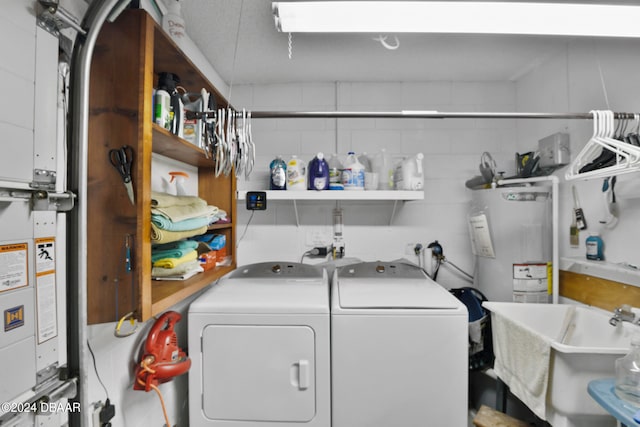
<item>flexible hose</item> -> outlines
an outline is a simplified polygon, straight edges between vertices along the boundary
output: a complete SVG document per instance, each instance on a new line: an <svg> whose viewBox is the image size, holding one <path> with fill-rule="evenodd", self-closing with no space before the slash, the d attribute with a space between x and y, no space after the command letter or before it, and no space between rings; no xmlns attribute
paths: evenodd
<svg viewBox="0 0 640 427"><path fill-rule="evenodd" d="M474 278L474 277L466 272L456 265L450 261L449 261L446 259L443 260L443 261L452 266L458 271L465 276L470 280L473 282Z"/></svg>
<svg viewBox="0 0 640 427"><path fill-rule="evenodd" d="M149 367L147 363L153 363L153 357L147 357L141 361L141 366L142 370L138 376L137 380L140 385L146 388L146 382L141 378L140 374L145 373L155 374L156 371ZM166 426L170 427L171 426L162 394L158 388L154 384L149 384L149 387L155 391L159 397L163 413L165 420Z"/></svg>

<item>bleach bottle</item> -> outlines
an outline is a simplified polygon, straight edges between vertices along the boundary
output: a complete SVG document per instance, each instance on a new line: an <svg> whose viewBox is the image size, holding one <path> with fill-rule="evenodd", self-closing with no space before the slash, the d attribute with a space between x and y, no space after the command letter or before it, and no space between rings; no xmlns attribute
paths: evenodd
<svg viewBox="0 0 640 427"><path fill-rule="evenodd" d="M292 155L292 157L287 163L287 167L286 171L287 177L287 190L306 190L306 169L304 163L298 159L296 155Z"/></svg>
<svg viewBox="0 0 640 427"><path fill-rule="evenodd" d="M345 190L364 190L364 182L365 168L358 160L354 152L350 151L348 155L342 174L342 182Z"/></svg>
<svg viewBox="0 0 640 427"><path fill-rule="evenodd" d="M287 180L286 173L286 164L281 156L277 156L270 164L270 190L286 190L286 184Z"/></svg>
<svg viewBox="0 0 640 427"><path fill-rule="evenodd" d="M309 164L308 173L308 190L329 190L329 166L322 152L319 152L311 161Z"/></svg>

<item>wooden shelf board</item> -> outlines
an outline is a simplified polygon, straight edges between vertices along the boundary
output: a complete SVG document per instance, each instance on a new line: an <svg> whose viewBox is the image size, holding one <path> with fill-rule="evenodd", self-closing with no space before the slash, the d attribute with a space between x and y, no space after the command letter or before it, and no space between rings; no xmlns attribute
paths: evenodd
<svg viewBox="0 0 640 427"><path fill-rule="evenodd" d="M204 150L173 134L167 130L154 123L152 124L153 136L153 152L167 157L172 158L197 167L213 167L214 164L212 158L207 158Z"/></svg>
<svg viewBox="0 0 640 427"><path fill-rule="evenodd" d="M233 225L230 221L230 223L217 224L213 224L208 227L208 230L214 230L229 229L233 227Z"/></svg>
<svg viewBox="0 0 640 427"><path fill-rule="evenodd" d="M215 270L198 274L184 281L160 281L154 280L152 283L152 311L151 315L154 316L165 311L178 302L192 295L208 286L227 273L235 269L235 265L217 267Z"/></svg>

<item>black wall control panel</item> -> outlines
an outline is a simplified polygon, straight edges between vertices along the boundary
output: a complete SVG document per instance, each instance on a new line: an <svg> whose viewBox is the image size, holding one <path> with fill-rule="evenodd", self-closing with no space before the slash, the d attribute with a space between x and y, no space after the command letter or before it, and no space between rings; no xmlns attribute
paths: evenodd
<svg viewBox="0 0 640 427"><path fill-rule="evenodd" d="M267 206L267 197L266 192L262 191L248 191L246 195L246 210L266 210Z"/></svg>

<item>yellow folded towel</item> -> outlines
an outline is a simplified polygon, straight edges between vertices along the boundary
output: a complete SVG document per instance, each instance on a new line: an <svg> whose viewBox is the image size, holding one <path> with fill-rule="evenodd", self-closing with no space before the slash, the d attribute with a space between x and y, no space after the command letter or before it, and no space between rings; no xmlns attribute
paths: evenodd
<svg viewBox="0 0 640 427"><path fill-rule="evenodd" d="M205 234L207 230L207 226L204 226L197 229L184 231L169 231L160 229L152 223L151 226L151 239L152 243L157 244L161 244L168 243L184 239L198 235Z"/></svg>
<svg viewBox="0 0 640 427"><path fill-rule="evenodd" d="M178 196L172 195L168 193L158 192L151 192L151 206L154 207L180 206L196 204L200 204L205 206L208 204L205 200L195 196Z"/></svg>
<svg viewBox="0 0 640 427"><path fill-rule="evenodd" d="M174 268L152 267L152 277L162 277L179 276L195 271L200 272L204 271L200 264L198 260L183 263Z"/></svg>
<svg viewBox="0 0 640 427"><path fill-rule="evenodd" d="M172 269L178 266L187 262L197 260L198 255L196 250L194 250L189 252L181 257L177 258L165 258L157 260L153 263L153 267L168 268Z"/></svg>
<svg viewBox="0 0 640 427"><path fill-rule="evenodd" d="M202 217L209 217L213 216L218 212L218 208L211 205L192 204L188 205L181 205L162 207L163 208L153 207L151 210L152 214L160 215L170 220L174 223L176 223L190 219Z"/></svg>

